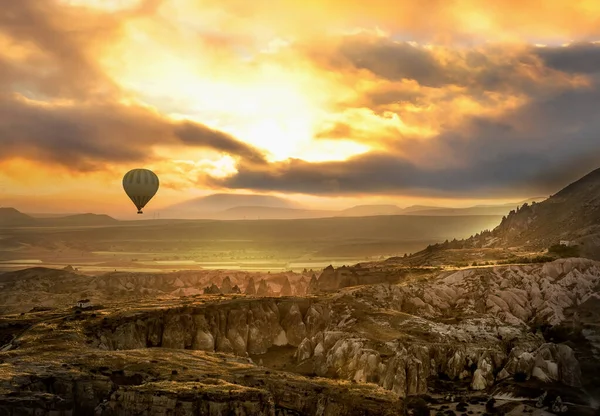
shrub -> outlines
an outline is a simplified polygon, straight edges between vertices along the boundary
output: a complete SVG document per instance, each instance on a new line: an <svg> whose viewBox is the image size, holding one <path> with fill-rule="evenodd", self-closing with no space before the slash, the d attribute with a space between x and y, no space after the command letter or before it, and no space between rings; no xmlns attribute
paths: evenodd
<svg viewBox="0 0 600 416"><path fill-rule="evenodd" d="M580 253L579 246L568 246L557 244L548 248L548 254L554 255L560 258L579 257Z"/></svg>

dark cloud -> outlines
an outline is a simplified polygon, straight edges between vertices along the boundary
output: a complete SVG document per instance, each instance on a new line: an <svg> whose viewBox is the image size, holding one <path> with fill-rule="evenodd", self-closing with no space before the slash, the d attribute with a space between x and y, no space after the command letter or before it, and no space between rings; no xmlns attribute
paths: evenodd
<svg viewBox="0 0 600 416"><path fill-rule="evenodd" d="M125 106L113 103L95 103L72 106L46 106L34 104L17 98L0 100L0 159L15 157L25 157L45 162L55 162L74 169L85 170L99 169L107 163L151 160L161 156L153 154L152 145L183 145L211 149L242 157L254 162L263 162L261 154L250 146L238 141L224 133L191 122L179 123L170 122L143 108Z"/></svg>
<svg viewBox="0 0 600 416"><path fill-rule="evenodd" d="M427 50L417 46L413 46L405 42L395 42L387 38L360 35L345 38L341 44L339 52L357 68L366 69L380 77L390 80L413 79L426 86L440 86L450 82L449 75Z"/></svg>
<svg viewBox="0 0 600 416"><path fill-rule="evenodd" d="M552 193L600 165L600 111L594 103L600 102L600 90L594 88L575 90L556 95L549 99L534 100L526 106L499 118L473 117L458 130L446 133L427 141L399 140L397 147L405 155L401 157L393 149L385 153L368 153L343 162L309 163L297 160L273 165L269 170L242 166L237 175L216 183L227 187L260 190L290 191L317 194L397 194L421 196L509 197L518 193ZM428 154L430 159L427 167L412 161L421 159ZM429 154L431 147L438 149L436 154Z"/></svg>
<svg viewBox="0 0 600 416"><path fill-rule="evenodd" d="M541 88L548 88L548 84L541 82L550 74L531 50L524 49L519 52L510 48L491 45L480 46L471 49L447 48L432 48L365 33L342 37L327 55L310 55L318 62L331 70L356 69L367 70L376 76L389 81L412 80L425 87L438 88L453 85L467 88L470 95L488 91L519 91L530 94L536 93ZM373 98L374 103L383 101L391 102L414 98L414 93L398 90L379 91Z"/></svg>
<svg viewBox="0 0 600 416"><path fill-rule="evenodd" d="M51 1L20 0L0 9L0 33L10 38L14 44L28 52L17 59L9 54L0 56L0 159L23 157L48 163L57 163L81 171L101 169L109 163L144 161L161 158L152 151L152 145L176 145L207 148L245 158L254 163L263 163L263 157L258 151L226 134L192 122L174 122L140 106L120 104L121 91L102 71L95 59L101 44L116 37L124 20L153 12L160 2L156 0L143 1L138 7L118 13L102 14L62 7ZM54 104L43 103L57 100L65 101Z"/></svg>
<svg viewBox="0 0 600 416"><path fill-rule="evenodd" d="M471 196L489 192L504 192L513 193L525 185L524 178L530 178L536 167L547 161L539 155L517 153L478 161L466 168L449 168L429 169L421 167L393 154L379 153L369 153L344 162L310 163L298 160L280 163L268 170L241 169L235 177L216 183L230 188L292 192L327 195L378 194L393 194L429 196Z"/></svg>
<svg viewBox="0 0 600 416"><path fill-rule="evenodd" d="M535 52L545 63L548 66L561 71L575 73L600 73L600 44L596 43L575 43L567 46L535 48Z"/></svg>
<svg viewBox="0 0 600 416"><path fill-rule="evenodd" d="M93 93L114 93L116 88L97 66L93 55L98 52L101 43L113 40L120 29L121 21L115 16L86 12L80 9L76 15L71 8L58 6L54 1L20 0L0 8L0 32L11 39L13 43L29 52L25 58L10 62L10 55L4 57L2 64L3 69L0 83L7 89L29 92L41 97L68 97L81 99Z"/></svg>
<svg viewBox="0 0 600 416"><path fill-rule="evenodd" d="M191 146L199 146L211 148L242 157L251 162L261 164L266 162L263 155L254 148L240 141L236 140L227 134L195 123L185 122L175 126L175 133L183 144Z"/></svg>

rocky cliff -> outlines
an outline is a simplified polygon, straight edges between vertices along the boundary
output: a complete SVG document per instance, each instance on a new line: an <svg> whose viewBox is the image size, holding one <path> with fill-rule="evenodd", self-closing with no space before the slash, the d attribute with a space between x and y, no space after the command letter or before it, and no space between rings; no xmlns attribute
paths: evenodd
<svg viewBox="0 0 600 416"><path fill-rule="evenodd" d="M299 346L304 338L311 337L328 326L330 313L328 304L306 299L299 298L290 300L266 299L238 299L214 304L198 305L168 309L111 315L104 318L100 325L87 328L95 338L94 345L103 350L121 350L158 347L176 349L188 349L231 353L241 356L264 354L273 346Z"/></svg>
<svg viewBox="0 0 600 416"><path fill-rule="evenodd" d="M89 298L95 304L101 304L129 300L146 301L158 298L174 298L194 296L206 293L217 294L241 293L240 287L244 287L248 295L257 295L253 284L256 278L261 280L258 286L260 297L273 295L269 282L273 280L288 280L291 285L302 284L302 275L290 272L269 274L255 272L207 270L197 271L186 271L167 273L142 273L114 272L93 276L77 273L73 270L60 270L48 268L36 267L18 271L0 273L0 313L26 312L36 307L61 307L73 305L78 299Z"/></svg>
<svg viewBox="0 0 600 416"><path fill-rule="evenodd" d="M575 352L570 345L547 342L541 329L559 325L579 306L598 294L600 286L600 264L576 258L541 265L496 267L443 273L435 279L396 285L375 285L346 290L334 304L330 328L303 340L296 352L298 363L309 362L317 375L375 383L402 396L427 393L431 387L427 382L433 377L465 384L472 390L485 390L504 380L518 377L546 383L557 382L576 388L583 385L581 369ZM589 332L591 339L596 335Z"/></svg>

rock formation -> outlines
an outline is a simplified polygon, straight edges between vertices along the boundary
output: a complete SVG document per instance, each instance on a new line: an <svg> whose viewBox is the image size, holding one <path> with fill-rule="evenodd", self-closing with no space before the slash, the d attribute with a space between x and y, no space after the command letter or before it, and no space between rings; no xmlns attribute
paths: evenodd
<svg viewBox="0 0 600 416"><path fill-rule="evenodd" d="M373 382L402 396L427 393L427 378L442 375L448 380L467 380L472 390L486 390L498 382L517 376L546 383L558 382L568 386L578 387L582 386L582 374L578 360L569 346L546 342L540 333L532 334L529 326L545 323L556 325L564 321L567 308L583 304L600 282L600 264L591 261L570 259L534 266L511 266L443 273L434 281L420 282L398 285L372 285L350 290L343 298L344 307L332 318L327 330L302 340L295 354L299 363L311 361L315 372L322 376L335 376L362 382ZM361 320L352 310L387 310L391 308L406 317L398 320L388 311L388 319L369 319L370 332L364 332ZM398 340L392 341L377 336L383 331L397 334ZM457 321L451 325L443 322L449 320Z"/></svg>
<svg viewBox="0 0 600 416"><path fill-rule="evenodd" d="M531 403L548 391L540 407L559 411L576 406L590 406L592 396L599 394L597 353L599 348L600 263L582 259L564 259L549 263L443 271L395 284L386 283L354 286L308 297L263 298L228 295L163 299L153 304L126 303L77 314L71 308L37 311L0 325L0 412L19 406L41 414L59 410L109 415L143 412L152 407L167 415L181 408L181 414L231 412L239 414L277 414L285 409L295 415L352 414L352 409L361 409L368 414L385 414L389 408L400 414L398 398L434 394L493 394L498 403L490 401L489 408L509 414L526 410L500 404L507 393L519 398L519 383L527 383ZM267 280L259 281L259 294L269 296ZM313 380L298 374L322 377ZM560 389L560 401L552 390ZM313 288L319 284L315 277L311 282ZM389 276L401 275L388 269Z"/></svg>
<svg viewBox="0 0 600 416"><path fill-rule="evenodd" d="M299 279L299 280L295 282L293 286L294 288L294 294L297 296L303 296L307 294L308 283L307 282L304 276Z"/></svg>
<svg viewBox="0 0 600 416"><path fill-rule="evenodd" d="M257 297L258 296L270 296L272 293L270 288L267 282L263 279L261 279L256 290Z"/></svg>
<svg viewBox="0 0 600 416"><path fill-rule="evenodd" d="M299 299L295 301L254 300L240 301L230 305L217 308L200 306L185 312L177 310L163 310L141 316L105 322L102 327L108 324L110 329L97 328L96 347L106 350L124 350L149 347L159 347L175 349L189 349L232 353L242 356L249 354L264 354L272 345L281 346L289 345L297 347L305 337L315 335L316 331L324 329L327 325L329 314L326 306Z"/></svg>
<svg viewBox="0 0 600 416"><path fill-rule="evenodd" d="M293 292L292 287L288 278L286 276L286 279L285 279L280 292L280 296L292 296L293 294Z"/></svg>
<svg viewBox="0 0 600 416"><path fill-rule="evenodd" d="M247 295L248 295L252 296L256 294L256 289L254 280L251 276L248 280L244 293Z"/></svg>
<svg viewBox="0 0 600 416"><path fill-rule="evenodd" d="M221 293L225 294L229 294L232 293L232 288L233 286L231 280L229 276L226 276L223 280L222 284L221 285Z"/></svg>
<svg viewBox="0 0 600 416"><path fill-rule="evenodd" d="M319 283L317 278L315 274L313 274L309 283L307 290L307 294L316 294L320 292Z"/></svg>
<svg viewBox="0 0 600 416"><path fill-rule="evenodd" d="M220 294L222 293L218 286L214 283L209 286L205 288L204 289L203 293L206 294Z"/></svg>

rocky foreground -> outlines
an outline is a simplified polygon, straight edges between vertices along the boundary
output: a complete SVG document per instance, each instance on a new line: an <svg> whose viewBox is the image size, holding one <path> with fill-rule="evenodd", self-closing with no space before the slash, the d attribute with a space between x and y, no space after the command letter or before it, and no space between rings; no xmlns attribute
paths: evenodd
<svg viewBox="0 0 600 416"><path fill-rule="evenodd" d="M204 415L360 415L435 414L553 414L594 415L600 399L600 330L600 263L581 259L568 259L540 265L490 267L447 272L394 284L386 283L356 286L310 296L269 298L244 295L197 295L161 301L129 301L85 311L63 308L1 318L0 325L5 342L0 351L0 414L107 415L151 414Z"/></svg>

